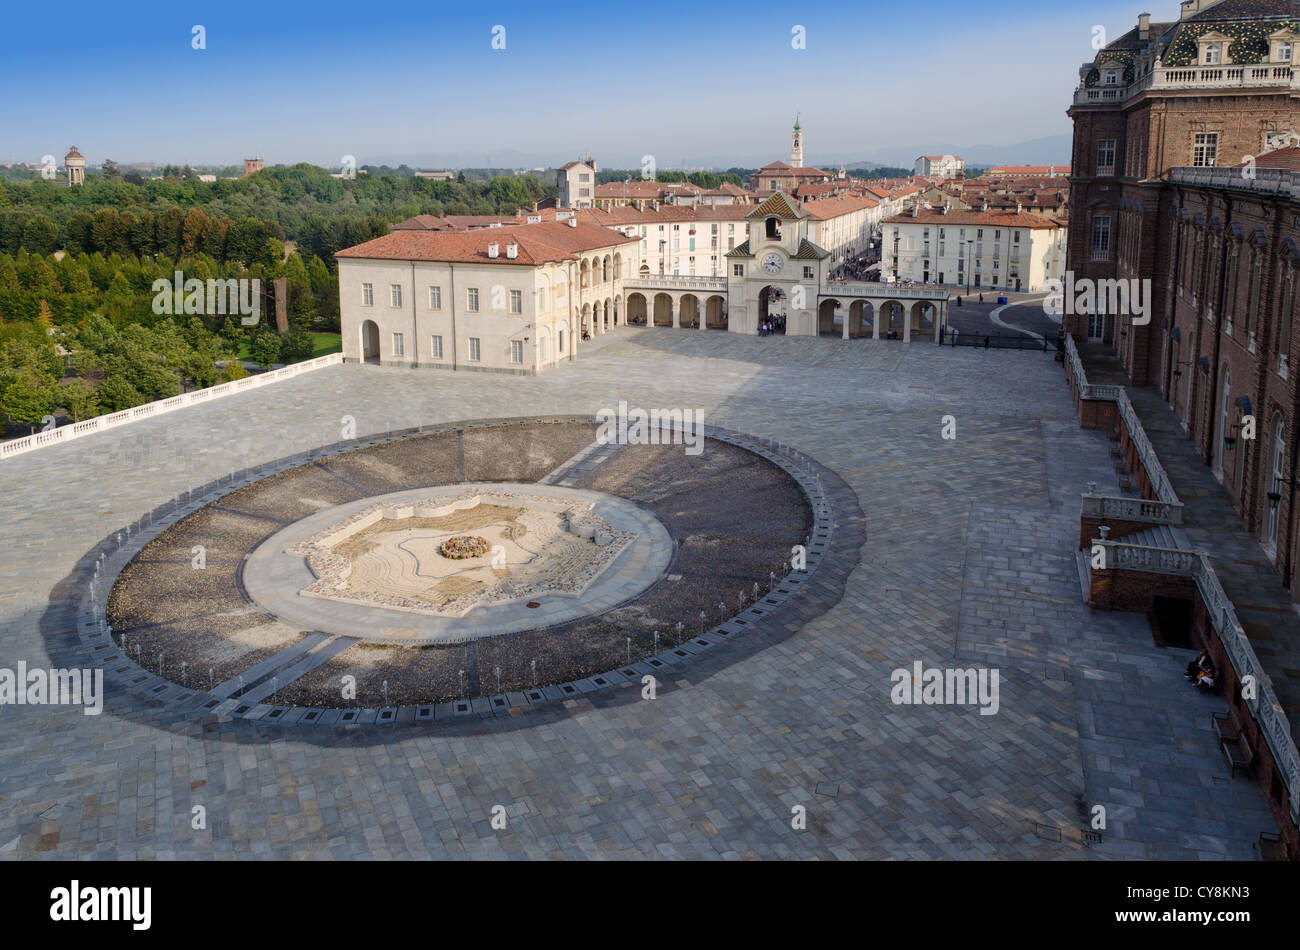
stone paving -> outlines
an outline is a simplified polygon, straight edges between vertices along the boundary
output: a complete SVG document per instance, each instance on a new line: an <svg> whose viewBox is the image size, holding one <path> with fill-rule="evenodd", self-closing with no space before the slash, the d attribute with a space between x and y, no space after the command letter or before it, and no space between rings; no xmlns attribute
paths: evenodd
<svg viewBox="0 0 1300 950"><path fill-rule="evenodd" d="M592 694L524 716L327 729L176 715L165 706L113 691L97 718L70 707L0 707L0 854L8 857L191 858L1010 858L1251 857L1253 837L1273 826L1254 782L1230 779L1210 731L1207 699L1183 687L1184 651L1156 649L1140 617L1086 612L1072 570L1081 483L1111 478L1103 433L1079 430L1059 365L1035 352L980 352L916 343L744 337L703 331L622 328L585 346L582 359L535 379L344 365L4 462L9 515L0 528L0 667L75 656L74 574L91 546L178 492L244 467L338 440L347 415L360 434L468 418L594 411L617 404L705 409L706 422L792 444L838 474L863 511L861 562L837 579L833 555L773 618L770 632L718 648L742 652L662 671L656 699L642 699L632 683L618 695ZM931 667L998 665L1002 676L999 713L984 717L975 705L893 705L890 672L920 661ZM1092 806L1105 805L1109 823L1097 842L1083 834ZM807 808L807 829L791 828L792 808ZM207 828L191 829L193 806L206 808ZM510 817L504 831L490 827L494 805ZM941 439L944 415L955 417L956 439Z"/></svg>

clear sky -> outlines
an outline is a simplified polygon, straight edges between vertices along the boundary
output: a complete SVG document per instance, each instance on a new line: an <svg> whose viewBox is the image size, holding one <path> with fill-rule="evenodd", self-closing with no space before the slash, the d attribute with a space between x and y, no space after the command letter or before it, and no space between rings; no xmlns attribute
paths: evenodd
<svg viewBox="0 0 1300 950"><path fill-rule="evenodd" d="M0 160L36 161L76 144L93 165L104 159L228 165L259 152L272 164L306 161L337 165L345 153L364 163L383 158L464 152L507 165L510 151L564 161L589 147L596 157L653 154L664 168L702 159L784 155L796 111L808 132L808 156L868 157L881 145L1014 143L1069 132L1066 110L1080 63L1092 57L1093 25L1104 25L1112 38L1132 27L1143 8L1160 21L1177 18L1176 0L1045 0L777 3L722 0L627 2L370 4L358 2L126 5L74 0L58 4L11 3L0 20ZM191 49L192 26L206 27L206 50ZM505 26L505 50L492 49L493 27ZM806 29L806 49L791 48L794 26Z"/></svg>

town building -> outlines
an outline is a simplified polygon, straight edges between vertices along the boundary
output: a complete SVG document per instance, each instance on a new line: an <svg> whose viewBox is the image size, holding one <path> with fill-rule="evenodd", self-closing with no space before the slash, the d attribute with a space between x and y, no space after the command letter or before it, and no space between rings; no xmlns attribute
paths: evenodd
<svg viewBox="0 0 1300 950"><path fill-rule="evenodd" d="M248 177L264 169L264 161L263 157L259 156L254 158L248 158L244 160L244 177Z"/></svg>
<svg viewBox="0 0 1300 950"><path fill-rule="evenodd" d="M1048 281L1060 279L1064 269L1067 230L1064 222L1024 211L962 210L948 207L924 208L915 206L907 213L887 218L882 224L882 278L925 283L932 282L959 287L1034 292L1045 290Z"/></svg>
<svg viewBox="0 0 1300 950"><path fill-rule="evenodd" d="M574 219L467 231L400 230L337 253L344 357L348 360L450 369L531 374L574 357L581 333L601 333L624 319L620 282L636 265L636 240L602 227L582 223Z"/></svg>
<svg viewBox="0 0 1300 950"><path fill-rule="evenodd" d="M557 169L558 207L567 209L590 208L595 206L597 167L596 161L588 154L581 160L568 162Z"/></svg>
<svg viewBox="0 0 1300 950"><path fill-rule="evenodd" d="M947 155L925 155L917 158L914 167L914 173L919 176L923 176L946 180L964 177L965 162L959 156Z"/></svg>

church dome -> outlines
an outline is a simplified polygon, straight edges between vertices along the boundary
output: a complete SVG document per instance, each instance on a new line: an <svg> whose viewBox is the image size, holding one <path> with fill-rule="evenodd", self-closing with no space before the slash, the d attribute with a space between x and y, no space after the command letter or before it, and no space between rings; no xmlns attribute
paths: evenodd
<svg viewBox="0 0 1300 950"><path fill-rule="evenodd" d="M65 164L71 163L74 164L85 164L85 159L77 149L76 146L72 146L65 157Z"/></svg>

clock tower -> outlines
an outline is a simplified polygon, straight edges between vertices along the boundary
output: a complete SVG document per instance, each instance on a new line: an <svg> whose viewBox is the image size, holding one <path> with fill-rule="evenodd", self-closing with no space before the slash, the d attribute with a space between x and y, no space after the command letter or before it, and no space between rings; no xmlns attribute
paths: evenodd
<svg viewBox="0 0 1300 950"><path fill-rule="evenodd" d="M797 201L778 190L747 214L747 240L728 253L728 329L734 332L756 334L759 325L771 318L783 318L787 335L817 335L816 309L818 296L826 276L828 253L807 239L810 216Z"/></svg>
<svg viewBox="0 0 1300 950"><path fill-rule="evenodd" d="M801 127L798 114L793 128L792 137L791 158L790 165L795 168L803 168L803 143Z"/></svg>

